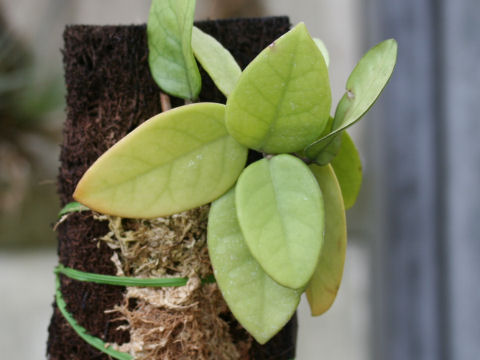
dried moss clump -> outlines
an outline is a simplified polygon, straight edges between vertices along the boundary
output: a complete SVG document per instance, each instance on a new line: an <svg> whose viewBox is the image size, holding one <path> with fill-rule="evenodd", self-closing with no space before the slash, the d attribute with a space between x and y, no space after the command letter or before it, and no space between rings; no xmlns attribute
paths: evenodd
<svg viewBox="0 0 480 360"><path fill-rule="evenodd" d="M130 332L130 342L117 347L122 351L128 352L138 359L223 359L228 360L247 359L252 340L246 333L238 343L233 343L231 332L245 331L233 320L216 284L202 285L201 279L212 273L206 242L206 231L209 206L205 206L165 218L134 220L115 217L99 216L100 219L108 220L110 232L102 238L115 252L112 259L116 266L118 275L142 277L190 277L185 287L162 288L158 289L128 287L122 304L108 311L118 313L121 320L126 320L128 324L121 328Z"/></svg>

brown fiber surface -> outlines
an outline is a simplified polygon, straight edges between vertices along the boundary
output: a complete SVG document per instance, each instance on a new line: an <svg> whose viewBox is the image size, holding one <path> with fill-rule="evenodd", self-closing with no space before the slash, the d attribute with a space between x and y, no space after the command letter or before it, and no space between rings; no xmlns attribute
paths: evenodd
<svg viewBox="0 0 480 360"><path fill-rule="evenodd" d="M71 195L82 174L108 148L143 121L160 112L159 90L151 78L148 68L145 26L68 26L64 34L65 45L64 52L65 76L67 87L67 117L64 128L64 140L61 151L61 164L58 189L62 205L72 200ZM117 330L119 322L115 320L117 315L104 312L122 303L124 288L83 283L62 278L62 290L69 310L80 324L92 334L110 342L123 343L129 341L129 332ZM61 264L81 270L107 274L115 274L115 268L110 259L113 252L105 243L96 240L108 231L106 224L93 219L89 212L71 215L58 229L59 255ZM218 39L228 48L243 68L260 50L289 29L288 17L200 22L198 26ZM108 359L108 357L92 348L81 340L65 322L54 305L54 311L49 329L48 352L50 360L77 360ZM296 319L292 320L282 332L264 347L254 343L250 351L250 358L255 360L270 359L287 360L293 357L296 332ZM224 102L223 97L205 76L200 100ZM231 324L233 338L243 339L245 335L243 331L238 330L233 320L227 319ZM174 99L174 105L180 105L180 101Z"/></svg>

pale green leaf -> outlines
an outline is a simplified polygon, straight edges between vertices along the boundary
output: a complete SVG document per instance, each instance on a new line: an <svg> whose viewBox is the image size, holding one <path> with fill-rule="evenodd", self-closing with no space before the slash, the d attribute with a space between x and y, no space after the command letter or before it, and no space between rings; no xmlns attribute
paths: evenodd
<svg viewBox="0 0 480 360"><path fill-rule="evenodd" d="M250 148L268 153L287 153L301 150L320 136L328 120L331 103L331 96L328 75L328 70L322 55L309 34L304 24L300 23L273 43L259 54L243 72L237 85L227 101L227 129L237 141Z"/></svg>
<svg viewBox="0 0 480 360"><path fill-rule="evenodd" d="M306 147L304 151L304 155L309 159L313 161L319 165L326 165L330 163L337 154L340 148L342 140L342 136L337 135L329 137L323 141L314 143ZM320 137L327 135L331 132L334 118L330 117L326 127Z"/></svg>
<svg viewBox="0 0 480 360"><path fill-rule="evenodd" d="M353 141L345 130L340 136L342 136L342 141L340 149L336 157L332 160L331 164L334 170L342 191L345 207L347 209L351 208L355 203L362 184L362 163L358 152Z"/></svg>
<svg viewBox="0 0 480 360"><path fill-rule="evenodd" d="M245 165L248 150L238 143L227 133L224 122L224 105L209 103L199 103L181 107L160 114L143 123L104 154L87 170L76 188L74 199L99 212L125 217L140 218L149 218L173 214L208 203L220 196L233 185Z"/></svg>
<svg viewBox="0 0 480 360"><path fill-rule="evenodd" d="M208 231L208 243L209 253L217 282L225 300L235 317L240 323L259 343L264 344L276 334L287 323L294 313L300 300L301 291L290 289L279 285L267 275L259 264L252 256L245 242L237 220L235 206L234 191L232 190L213 203L209 214Z"/></svg>
<svg viewBox="0 0 480 360"><path fill-rule="evenodd" d="M331 163L338 153L341 147L342 142L342 138L341 134L329 137L329 141L322 143L323 147L320 153L313 159L315 163L322 166Z"/></svg>
<svg viewBox="0 0 480 360"><path fill-rule="evenodd" d="M196 99L201 89L201 77L193 54L191 42L192 38L192 31L196 0L152 0L147 26L150 70L154 79L162 90L172 95L187 99Z"/></svg>
<svg viewBox="0 0 480 360"><path fill-rule="evenodd" d="M355 123L367 112L377 99L388 82L393 72L395 66L397 54L397 43L393 38L380 43L368 51L358 63L348 79L346 87L347 91L338 104L335 115L332 131L327 135L318 140L313 144L318 145L326 142L328 138L339 133Z"/></svg>
<svg viewBox="0 0 480 360"><path fill-rule="evenodd" d="M311 311L313 316L319 316L330 308L334 301L342 279L347 245L347 237L345 211L343 203L342 194L334 172L330 165L322 167L315 165L311 165L310 168L318 181L323 194L325 210L325 232L324 243L318 264L306 290L306 294L310 305Z"/></svg>
<svg viewBox="0 0 480 360"><path fill-rule="evenodd" d="M77 202L70 202L65 205L60 211L58 215L59 219L60 218L71 213L78 212L88 211L91 210L87 207Z"/></svg>
<svg viewBox="0 0 480 360"><path fill-rule="evenodd" d="M195 56L199 62L212 79L221 92L227 97L228 97L235 87L241 74L241 69L229 51L220 43L214 38L196 27L193 28L192 43L193 51Z"/></svg>
<svg viewBox="0 0 480 360"><path fill-rule="evenodd" d="M317 38L313 38L313 39L315 42L315 43L321 52L324 58L325 62L328 68L330 61L330 59L328 50L325 44L321 39Z"/></svg>
<svg viewBox="0 0 480 360"><path fill-rule="evenodd" d="M318 260L323 240L324 220L324 213L322 195L317 181L307 166L297 158L287 154L257 161L246 168L239 178L236 187L236 204L239 223L250 251L270 277L282 285L295 289L305 286L312 275Z"/></svg>

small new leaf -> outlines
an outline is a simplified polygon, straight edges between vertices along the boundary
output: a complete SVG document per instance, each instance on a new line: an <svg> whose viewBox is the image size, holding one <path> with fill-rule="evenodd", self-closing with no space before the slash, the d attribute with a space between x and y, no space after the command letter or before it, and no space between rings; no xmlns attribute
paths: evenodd
<svg viewBox="0 0 480 360"><path fill-rule="evenodd" d="M103 154L87 171L79 182L74 195L76 200L101 213L133 218L150 218L169 215L208 203L225 193L235 182L246 163L247 149L238 143L227 133L224 122L224 105L209 103L199 103L181 107L160 114L145 122Z"/></svg>
<svg viewBox="0 0 480 360"><path fill-rule="evenodd" d="M361 187L362 181L362 163L358 152L353 141L347 132L345 130L342 134L336 135L342 137L341 145L337 155L332 161L331 164L334 170L342 191L345 207L347 209L351 208L355 203Z"/></svg>
<svg viewBox="0 0 480 360"><path fill-rule="evenodd" d="M235 207L234 190L232 190L213 203L209 214L208 231L208 243L209 253L217 283L229 308L240 323L259 343L264 344L280 331L293 315L299 303L301 291L286 288L278 284L267 275L259 264L252 256L245 242L237 220Z"/></svg>
<svg viewBox="0 0 480 360"><path fill-rule="evenodd" d="M331 103L331 97L327 66L321 53L310 36L304 24L300 23L273 43L259 54L243 72L237 85L227 101L227 128L235 139L249 148L268 153L289 153L302 150L320 136L328 120Z"/></svg>
<svg viewBox="0 0 480 360"><path fill-rule="evenodd" d="M214 38L196 27L193 28L192 43L193 51L195 56L199 62L212 79L220 91L227 97L228 97L235 87L241 74L241 69L229 51Z"/></svg>
<svg viewBox="0 0 480 360"><path fill-rule="evenodd" d="M193 53L191 43L196 0L153 0L150 11L147 26L150 70L154 79L162 90L172 95L186 99L196 99L201 89L201 77Z"/></svg>
<svg viewBox="0 0 480 360"><path fill-rule="evenodd" d="M343 273L347 243L347 239L345 210L343 204L342 194L334 172L331 166L322 167L315 165L311 165L310 167L318 182L322 191L325 205L325 234L324 243L318 264L306 290L306 294L310 305L311 311L313 316L321 315L329 309L333 303L340 285Z"/></svg>
<svg viewBox="0 0 480 360"><path fill-rule="evenodd" d="M236 187L236 203L238 219L247 244L252 254L269 276L282 285L294 289L302 288L307 284L315 269L323 242L324 219L323 199L318 183L308 167L298 158L286 154L267 159L260 160L246 168L239 178Z"/></svg>

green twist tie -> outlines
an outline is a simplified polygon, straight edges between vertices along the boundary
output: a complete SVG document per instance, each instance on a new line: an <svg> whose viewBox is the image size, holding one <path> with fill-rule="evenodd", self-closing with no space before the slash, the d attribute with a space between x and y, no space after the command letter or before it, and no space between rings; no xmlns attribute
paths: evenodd
<svg viewBox="0 0 480 360"><path fill-rule="evenodd" d="M84 282L89 282L93 283L118 286L141 287L178 287L185 286L188 281L188 277L176 278L140 278L121 276L104 275L86 272L81 271L66 267L62 265L58 265L54 271L57 275L62 274L72 279ZM203 284L215 283L215 276L211 275L201 280Z"/></svg>
<svg viewBox="0 0 480 360"><path fill-rule="evenodd" d="M133 360L133 356L127 353L122 352L115 350L110 346L108 345L102 340L87 333L86 329L79 325L71 314L67 311L65 302L62 295L61 290L61 285L58 272L57 274L56 279L56 300L57 306L65 319L79 336L87 343L93 347L115 359L122 360Z"/></svg>
<svg viewBox="0 0 480 360"><path fill-rule="evenodd" d="M134 360L130 354L115 350L108 345L102 340L87 333L86 329L79 325L71 314L67 311L66 306L61 290L61 285L59 275L61 274L78 281L118 286L151 287L177 287L184 286L188 283L188 278L161 278L157 279L153 278L144 278L124 277L98 274L81 271L66 267L62 265L58 265L55 269L56 279L56 300L58 308L66 320L78 335L86 342L93 347L115 359L122 360ZM202 283L211 283L215 282L215 277L211 275L206 278L202 279Z"/></svg>
<svg viewBox="0 0 480 360"><path fill-rule="evenodd" d="M100 274L85 272L66 267L60 264L56 267L54 271L56 275L56 302L59 309L66 320L78 335L87 343L93 347L117 360L134 360L133 355L115 350L102 340L87 333L86 329L79 325L71 314L67 311L66 306L61 290L61 285L59 275L61 274L78 281L117 286L144 287L178 287L185 286L188 282L188 277L178 278L140 278L121 276L104 275ZM75 212L89 211L89 208L77 202L70 202L59 213L59 218ZM213 283L217 280L211 275L201 280L203 284Z"/></svg>

